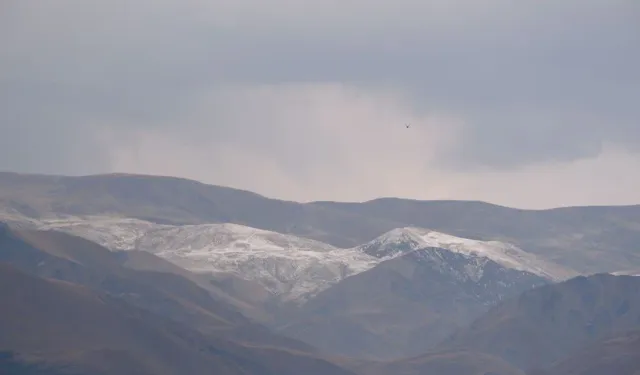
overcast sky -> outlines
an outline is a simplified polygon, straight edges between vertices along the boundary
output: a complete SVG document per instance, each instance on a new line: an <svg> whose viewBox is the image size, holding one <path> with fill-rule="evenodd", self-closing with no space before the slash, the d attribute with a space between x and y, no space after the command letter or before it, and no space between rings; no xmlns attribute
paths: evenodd
<svg viewBox="0 0 640 375"><path fill-rule="evenodd" d="M511 206L537 208L572 205L640 203L640 1L632 0L143 0L5 0L0 2L0 170L74 175L119 172L172 175L256 191L267 196L296 200L367 200L385 195L423 199L478 199Z"/></svg>

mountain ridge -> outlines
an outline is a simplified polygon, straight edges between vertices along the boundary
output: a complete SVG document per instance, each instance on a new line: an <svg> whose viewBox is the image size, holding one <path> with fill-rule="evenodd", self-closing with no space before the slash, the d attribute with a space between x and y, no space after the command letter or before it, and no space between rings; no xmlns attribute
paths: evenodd
<svg viewBox="0 0 640 375"><path fill-rule="evenodd" d="M640 205L624 206L599 206L537 210L514 209L475 201L428 201L385 198L359 203L299 203L268 198L248 191L203 184L192 180L168 177L121 174L74 177L0 173L0 215L7 219L10 215L37 218L59 215L113 215L175 225L229 222L317 240L339 247L353 247L368 241L394 228L412 226L426 228L460 237L487 241L492 240L507 242L549 261L582 273L611 272L630 267L640 267L640 255L630 250L640 239Z"/></svg>
<svg viewBox="0 0 640 375"><path fill-rule="evenodd" d="M486 242L467 239L419 228L398 228L384 234L370 242L353 248L342 249L313 240L229 223L174 226L156 224L135 219L122 219L106 217L88 217L50 220L35 224L38 229L60 230L89 239L113 250L144 250L155 254L195 273L231 274L249 281L258 283L278 300L303 302L316 294L348 277L359 274L376 266L381 262L401 255L407 251L436 247L474 257L485 257L506 267L529 272L554 281L568 278L578 273L539 259L509 244L501 242Z"/></svg>

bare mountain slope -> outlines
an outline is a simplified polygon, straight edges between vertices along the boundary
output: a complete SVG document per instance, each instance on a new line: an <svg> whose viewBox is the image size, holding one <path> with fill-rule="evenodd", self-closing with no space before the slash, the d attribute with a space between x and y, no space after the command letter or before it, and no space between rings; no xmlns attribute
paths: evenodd
<svg viewBox="0 0 640 375"><path fill-rule="evenodd" d="M49 277L82 285L120 297L132 304L190 326L203 332L219 336L234 337L253 344L286 347L297 350L314 351L310 346L272 333L264 327L255 324L238 312L235 307L222 299L217 299L209 292L190 280L174 273L132 269L123 265L129 263L129 252L112 252L90 241L64 233L52 231L13 230L5 226L0 229L0 260L11 264L26 272L45 277ZM164 262L158 258L158 263Z"/></svg>
<svg viewBox="0 0 640 375"><path fill-rule="evenodd" d="M80 370L82 374L155 375L201 374L244 375L324 374L330 373L348 375L349 372L327 362L301 354L265 348L249 348L228 341L206 337L183 325L132 306L124 301L72 283L44 279L29 275L0 262L0 295L4 298L0 308L0 350L36 360L45 361L55 365L70 365Z"/></svg>
<svg viewBox="0 0 640 375"><path fill-rule="evenodd" d="M516 298L509 299L495 307L467 327L462 329L437 348L442 351L461 350L485 352L502 358L522 369L545 368L585 346L611 335L640 327L640 278L629 276L615 276L607 274L599 274L587 277L582 276L557 284L544 286L525 292Z"/></svg>
<svg viewBox="0 0 640 375"><path fill-rule="evenodd" d="M640 331L636 330L635 331L625 332L599 341L557 362L548 371L535 371L529 375L636 375L640 374Z"/></svg>

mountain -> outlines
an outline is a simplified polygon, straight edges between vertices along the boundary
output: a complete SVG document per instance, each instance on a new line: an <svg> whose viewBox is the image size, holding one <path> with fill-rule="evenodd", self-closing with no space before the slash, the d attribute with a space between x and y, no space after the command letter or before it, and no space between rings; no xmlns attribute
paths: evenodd
<svg viewBox="0 0 640 375"><path fill-rule="evenodd" d="M578 275L575 271L547 262L508 243L497 241L481 241L458 237L426 229L410 227L406 228L396 228L369 242L356 248L360 251L379 258L388 258L417 249L432 248L439 248L474 257L484 258L495 262L507 268L531 273L553 281L558 281L567 279Z"/></svg>
<svg viewBox="0 0 640 375"><path fill-rule="evenodd" d="M542 210L515 209L476 201L424 201L394 198L382 198L362 203L314 202L314 206L343 212L353 215L398 223L395 227L416 226L467 238L503 241L513 244L544 259L583 273L609 272L631 267L640 267L640 255L633 250L640 239L640 205L620 206L566 207Z"/></svg>
<svg viewBox="0 0 640 375"><path fill-rule="evenodd" d="M398 226L378 219L367 219L360 216L306 204L269 198L247 191L205 184L181 178L124 174L95 175L78 177L23 174L0 172L0 212L4 213L0 220L23 222L23 218L36 219L63 216L116 216L139 219L161 224L176 224L233 223L287 234L291 233L340 246L353 246L362 242L358 238L372 238L385 231Z"/></svg>
<svg viewBox="0 0 640 375"><path fill-rule="evenodd" d="M572 353L603 338L640 327L640 278L629 276L617 276L606 274L598 274L586 277L581 276L561 283L539 287L521 294L498 305L467 327L462 329L437 347L440 351L466 351L483 352L500 357L521 369L547 368L554 362L566 357Z"/></svg>
<svg viewBox="0 0 640 375"><path fill-rule="evenodd" d="M636 270L638 269L634 270L630 270L613 272L611 273L612 275L621 276L640 276L640 270Z"/></svg>
<svg viewBox="0 0 640 375"><path fill-rule="evenodd" d="M173 273L194 275L190 279L198 284L219 285L213 279L200 279L207 274L233 274L237 277L256 282L272 295L280 296L283 290L293 297L296 290L305 289L307 299L301 299L299 303L309 302L299 309L286 308L277 304L272 307L265 306L268 297L247 302L245 292L224 287L215 294L223 301L239 301L231 305L242 312L248 311L244 303L257 310L268 310L271 314L249 315L285 335L311 344L329 353L365 357L395 358L421 354L461 326L468 323L495 303L522 290L566 276L560 272L561 268L541 261L506 243L474 241L416 228L404 228L393 230L366 244L350 249L339 249L319 242L232 224L213 224L176 226L156 224L135 219L90 217L82 219L65 219L47 220L37 225L42 228L62 230L95 240L114 249L129 249L113 253L119 255L118 268L123 261L127 266L147 253L148 259L136 262L145 265L162 262L156 255L200 273L192 274L174 266ZM45 233L51 238L78 238L51 231L20 231L41 236ZM397 287L407 283L406 293L398 293ZM331 292L312 297L335 284ZM410 275L397 271L405 268L412 269ZM445 246L449 249L424 247L430 245ZM190 314L181 320L194 322ZM166 271L169 266L164 264L160 270ZM134 247L148 252L133 251ZM83 249L79 254L89 255Z"/></svg>
<svg viewBox="0 0 640 375"><path fill-rule="evenodd" d="M144 250L193 271L191 281L221 287L215 294L247 316L270 327L281 334L310 344L328 353L366 358L397 358L421 354L460 327L468 323L499 301L534 286L569 277L573 272L539 259L507 243L475 241L419 228L397 228L365 244L349 249L341 249L316 241L233 224L163 225L140 220L103 217L33 220L35 227L71 233L96 241L120 253L128 259ZM219 279L230 275L253 286L231 288ZM404 292L398 293L399 285L404 285ZM143 264L153 263L149 258Z"/></svg>
<svg viewBox="0 0 640 375"><path fill-rule="evenodd" d="M219 275L232 275L255 283L280 301L304 300L344 278L368 269L378 264L380 260L355 249L340 249L318 241L234 224L209 224L176 226L162 225L135 219L122 219L106 217L85 217L38 221L34 225L41 229L53 229L63 231L89 239L113 250L122 249L129 250L136 249L150 252L198 274L209 273Z"/></svg>
<svg viewBox="0 0 640 375"><path fill-rule="evenodd" d="M65 368L78 375L92 374L145 375L201 374L242 375L328 374L353 375L348 371L323 360L302 354L270 348L256 348L239 345L230 341L205 336L184 325L133 306L121 299L73 283L36 277L0 262L0 294L4 302L0 305L0 350L4 353L0 361L8 362L13 371L28 370L37 373L34 369L44 364L53 368L51 374L57 368Z"/></svg>
<svg viewBox="0 0 640 375"><path fill-rule="evenodd" d="M157 269L159 264L165 269L171 269L171 264L150 254L141 255L136 252L112 252L86 239L55 231L14 230L5 225L0 228L0 261L8 263L24 271L38 276L57 279L85 286L120 298L138 307L187 325L207 334L232 338L256 345L266 345L310 352L315 351L309 345L274 334L266 328L256 324L241 314L233 305L214 293L215 289L205 289L177 272L172 273ZM141 270L141 259L155 258L155 263L146 261L147 269Z"/></svg>
<svg viewBox="0 0 640 375"><path fill-rule="evenodd" d="M73 218L32 221L33 225L39 229L64 231L96 242L110 249L141 250L150 252L198 274L232 275L258 285L280 301L294 301L301 302L345 278L368 270L384 260L393 258L409 250L430 247L438 247L474 256L486 257L506 267L533 273L550 280L562 280L575 276L576 272L542 260L511 245L503 242L470 240L419 228L397 228L365 244L349 249L342 249L317 241L234 224L163 225L135 219L124 219L108 217Z"/></svg>
<svg viewBox="0 0 640 375"><path fill-rule="evenodd" d="M72 216L114 216L139 219L162 224L187 224L232 223L275 232L313 239L339 247L348 248L360 245L396 228L418 227L466 238L510 243L543 259L583 273L609 272L640 267L640 255L633 250L640 239L640 206L572 207L544 210L526 210L509 208L481 202L465 201L421 201L392 198L384 198L361 203L317 202L305 204L268 198L246 191L204 184L190 180L168 177L119 174L74 177L18 174L0 172L0 220L26 224L28 220Z"/></svg>
<svg viewBox="0 0 640 375"><path fill-rule="evenodd" d="M422 201L388 198L359 203L322 202L302 203L272 199L254 193L170 177L117 174L75 177L0 173L0 220L11 224L0 226L0 261L42 280L85 290L103 300L116 318L121 315L115 304L152 316L149 332L173 327L169 338L154 335L175 345L176 355L194 344L206 347L193 362L210 363L209 348L223 348L261 368L257 373L290 373L296 369L331 368L334 354L364 359L346 361L368 374L438 372L509 374L540 365L551 372L559 362L607 337L636 328L640 324L635 285L640 278L602 274L573 278L580 274L607 272L635 276L640 268L640 253L634 251L640 237L640 206L602 207L572 207L548 210L519 210L481 202L459 201ZM0 363L27 371L74 369L120 363L123 371L153 372L158 361L160 374L167 365L147 349L141 363L137 355L145 343L121 351L119 345L93 349L71 348L63 353L0 347ZM237 363L225 356L225 370L235 374ZM283 370L275 370L275 358L286 358ZM177 359L167 371L183 370ZM142 340L137 332L123 340Z"/></svg>
<svg viewBox="0 0 640 375"><path fill-rule="evenodd" d="M277 327L276 331L311 344L326 353L361 358L391 359L422 354L450 335L458 328L464 326L502 300L539 285L547 284L549 280L530 272L507 267L484 256L439 248L426 247L409 251L394 258L385 260L372 269L347 278L320 293L305 303L295 317L288 317ZM401 242L398 247L404 251L412 244ZM369 245L364 245L363 251L374 249ZM381 239L378 243L389 243Z"/></svg>
<svg viewBox="0 0 640 375"><path fill-rule="evenodd" d="M554 364L549 370L532 372L530 375L607 375L611 374L622 375L636 375L640 374L640 331L636 330L620 334L601 340Z"/></svg>

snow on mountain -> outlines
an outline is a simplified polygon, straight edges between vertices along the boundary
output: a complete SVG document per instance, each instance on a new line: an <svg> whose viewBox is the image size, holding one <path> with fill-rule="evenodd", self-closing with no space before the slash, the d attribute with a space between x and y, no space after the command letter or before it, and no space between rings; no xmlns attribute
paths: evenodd
<svg viewBox="0 0 640 375"><path fill-rule="evenodd" d="M524 251L511 244L498 241L484 241L462 238L426 229L410 227L405 227L392 230L365 244L356 247L357 250L376 257L383 258L395 257L401 254L413 251L429 252L432 248L439 248L473 257L487 258L507 268L531 273L554 281L563 280L577 275L574 271L566 269L555 264L544 261L531 254Z"/></svg>
<svg viewBox="0 0 640 375"><path fill-rule="evenodd" d="M176 226L156 224L137 219L104 217L53 219L42 222L39 228L59 230L87 238L113 250L143 250L153 253L193 272L222 273L234 274L242 278L259 282L268 290L284 300L303 300L347 277L375 266L382 260L352 249L340 249L321 242L235 224L211 224Z"/></svg>
<svg viewBox="0 0 640 375"><path fill-rule="evenodd" d="M158 255L195 272L219 272L232 273L244 278L261 282L268 290L286 300L307 297L353 274L364 271L376 265L379 261L375 258L357 251L340 249L320 242L263 230L232 224L210 224L204 225L183 226L150 232L139 240L138 249L152 251Z"/></svg>
<svg viewBox="0 0 640 375"><path fill-rule="evenodd" d="M170 226L161 225L141 220L128 218L96 216L90 216L88 217L72 217L45 219L38 225L38 229L53 230L63 231L71 234L86 238L112 250L129 250L138 249L138 241L151 231Z"/></svg>
<svg viewBox="0 0 640 375"><path fill-rule="evenodd" d="M625 271L620 271L612 272L609 274L616 276L631 276L640 277L640 270L629 270Z"/></svg>
<svg viewBox="0 0 640 375"><path fill-rule="evenodd" d="M232 274L247 280L258 282L274 295L283 300L295 300L301 302L347 277L366 271L387 260L415 251L417 256L442 256L434 248L444 249L456 254L462 254L469 260L466 271L474 280L481 276L487 258L506 268L528 272L553 281L571 277L572 273L556 265L544 262L510 244L496 241L482 241L467 239L419 228L399 228L388 232L368 243L349 249L342 249L317 241L235 224L207 224L178 226L157 224L142 220L119 217L91 216L86 217L59 217L42 220L35 224L36 228L59 230L86 238L113 250L142 250L150 252L194 272Z"/></svg>

